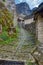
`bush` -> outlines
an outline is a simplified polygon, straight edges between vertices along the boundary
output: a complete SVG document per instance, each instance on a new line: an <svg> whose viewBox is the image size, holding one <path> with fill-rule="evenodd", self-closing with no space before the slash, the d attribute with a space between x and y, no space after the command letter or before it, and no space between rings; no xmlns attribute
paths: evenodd
<svg viewBox="0 0 43 65"><path fill-rule="evenodd" d="M2 1L5 2L5 0Z"/></svg>
<svg viewBox="0 0 43 65"><path fill-rule="evenodd" d="M30 62L29 61L27 65L34 65Z"/></svg>

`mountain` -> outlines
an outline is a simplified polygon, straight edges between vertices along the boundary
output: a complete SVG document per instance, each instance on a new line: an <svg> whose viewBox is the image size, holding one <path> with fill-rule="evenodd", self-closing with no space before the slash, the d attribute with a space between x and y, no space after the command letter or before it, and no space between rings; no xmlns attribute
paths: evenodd
<svg viewBox="0 0 43 65"><path fill-rule="evenodd" d="M31 12L31 10L29 6L26 2L23 2L19 4L16 4L16 10L18 14L20 14L29 15Z"/></svg>

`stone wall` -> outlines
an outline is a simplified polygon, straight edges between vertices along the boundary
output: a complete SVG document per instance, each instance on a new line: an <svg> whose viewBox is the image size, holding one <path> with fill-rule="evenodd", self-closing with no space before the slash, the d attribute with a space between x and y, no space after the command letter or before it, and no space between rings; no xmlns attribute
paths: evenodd
<svg viewBox="0 0 43 65"><path fill-rule="evenodd" d="M36 25L37 29L38 35L37 33L38 37L39 42L43 43L43 18L40 16L38 16L37 27Z"/></svg>
<svg viewBox="0 0 43 65"><path fill-rule="evenodd" d="M25 29L29 31L34 34L36 33L36 26L35 22L33 22L30 24L25 25Z"/></svg>
<svg viewBox="0 0 43 65"><path fill-rule="evenodd" d="M5 5L12 14L13 16L13 22L15 28L17 25L17 17L16 8L14 0L6 0L5 3Z"/></svg>

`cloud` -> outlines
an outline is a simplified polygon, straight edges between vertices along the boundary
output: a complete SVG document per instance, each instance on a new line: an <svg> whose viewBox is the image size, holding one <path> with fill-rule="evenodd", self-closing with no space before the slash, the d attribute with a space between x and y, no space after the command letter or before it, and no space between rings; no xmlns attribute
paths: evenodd
<svg viewBox="0 0 43 65"><path fill-rule="evenodd" d="M17 4L23 1L21 0L15 0L16 5Z"/></svg>
<svg viewBox="0 0 43 65"><path fill-rule="evenodd" d="M28 3L31 9L35 7L39 7L38 6L42 1L43 3L43 0L15 0L16 5L18 3L24 2L24 1Z"/></svg>
<svg viewBox="0 0 43 65"><path fill-rule="evenodd" d="M43 3L43 0L33 0L33 3L35 7L39 7L38 6L42 1Z"/></svg>
<svg viewBox="0 0 43 65"><path fill-rule="evenodd" d="M38 6L42 1L43 3L43 0L26 0L26 1L30 6L31 9L35 7L39 7Z"/></svg>
<svg viewBox="0 0 43 65"><path fill-rule="evenodd" d="M26 0L15 0L16 5L17 4L25 1Z"/></svg>

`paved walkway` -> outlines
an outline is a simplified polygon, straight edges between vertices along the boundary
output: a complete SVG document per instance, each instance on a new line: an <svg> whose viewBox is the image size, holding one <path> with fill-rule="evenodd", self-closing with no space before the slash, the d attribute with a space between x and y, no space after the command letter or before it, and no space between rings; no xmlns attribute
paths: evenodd
<svg viewBox="0 0 43 65"><path fill-rule="evenodd" d="M27 47L28 49L29 50L23 49L29 52L31 50L32 46L36 45L35 44L35 42L32 34L24 29L22 28L20 28L20 34L19 39L19 43L16 49L16 52L21 51L23 46L29 46ZM30 47L30 50L29 49Z"/></svg>
<svg viewBox="0 0 43 65"><path fill-rule="evenodd" d="M0 44L0 58L3 59L7 59L20 60L32 60L30 61L35 62L34 58L33 57L30 53L31 50L32 52L32 50L35 45L34 38L32 34L21 27L20 28L20 33L19 37L18 41L19 39L18 45L14 50L14 46L12 45L17 44L15 42L11 43L11 44L6 46L6 45L1 46Z"/></svg>

